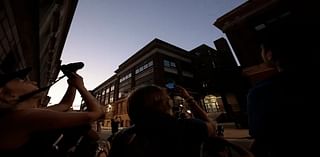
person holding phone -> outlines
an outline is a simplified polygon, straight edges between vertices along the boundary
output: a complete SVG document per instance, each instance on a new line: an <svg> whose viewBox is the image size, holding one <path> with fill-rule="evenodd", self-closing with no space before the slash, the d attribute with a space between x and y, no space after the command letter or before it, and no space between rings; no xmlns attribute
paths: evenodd
<svg viewBox="0 0 320 157"><path fill-rule="evenodd" d="M197 103L185 88L176 85L175 90L176 94L184 98L189 104L191 110L196 118L180 119L175 118L173 112L173 104L171 103L169 95L166 89L155 85L145 85L139 87L132 91L128 97L127 102L128 108L127 108L129 117L134 125L131 127L123 130L116 135L111 145L109 157L144 156L151 156L155 157L166 156L192 156L199 155L200 150L200 146L203 140L210 136L215 136L215 126L208 117L205 111L202 110Z"/></svg>

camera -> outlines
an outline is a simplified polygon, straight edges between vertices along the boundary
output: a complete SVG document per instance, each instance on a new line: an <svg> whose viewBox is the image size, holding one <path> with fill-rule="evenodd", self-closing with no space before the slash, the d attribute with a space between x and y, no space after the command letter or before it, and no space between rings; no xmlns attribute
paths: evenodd
<svg viewBox="0 0 320 157"><path fill-rule="evenodd" d="M70 63L65 65L61 65L60 69L66 76L70 75L71 72L75 72L80 69L84 67L84 63L82 62L76 62L74 63Z"/></svg>

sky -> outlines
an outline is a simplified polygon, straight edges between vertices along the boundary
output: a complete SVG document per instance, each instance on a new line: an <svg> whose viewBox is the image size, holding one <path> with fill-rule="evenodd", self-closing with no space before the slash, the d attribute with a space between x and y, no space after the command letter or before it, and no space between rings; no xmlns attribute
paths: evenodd
<svg viewBox="0 0 320 157"><path fill-rule="evenodd" d="M214 48L213 41L221 37L225 37L222 31L215 27L213 24L218 18L245 2L247 0L79 0L61 57L62 64L66 64L76 62L82 62L86 65L77 72L83 77L85 86L90 91L115 74L114 71L117 70L118 66L154 39L157 38L188 51L201 45L204 44ZM63 78L51 87L48 94L51 98L49 106L60 102L67 88L67 78ZM81 101L81 97L78 92L73 107L78 110ZM61 72L58 77L62 76Z"/></svg>

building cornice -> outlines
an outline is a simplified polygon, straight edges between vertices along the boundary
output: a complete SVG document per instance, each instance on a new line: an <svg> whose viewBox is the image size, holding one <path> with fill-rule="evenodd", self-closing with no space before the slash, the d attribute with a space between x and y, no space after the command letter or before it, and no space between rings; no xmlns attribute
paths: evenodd
<svg viewBox="0 0 320 157"><path fill-rule="evenodd" d="M270 7L273 7L279 4L280 2L280 0L252 0L246 2L234 9L222 16L215 21L213 25L214 25L218 28L224 32L234 27L235 25L240 23L249 17L254 16L252 15L257 15L266 11L266 10L270 10Z"/></svg>
<svg viewBox="0 0 320 157"><path fill-rule="evenodd" d="M158 48L161 49L166 50L170 50L170 52L173 52L179 55L180 56L184 56L188 55L188 51L170 44L159 39L156 38L153 40L144 47L141 49L136 53L121 64L120 63L119 67L115 72L117 73L121 71L126 71L123 69L128 69L127 66L129 66L133 64L139 62L136 60L141 60L141 58L147 59L146 58L147 55L148 57L155 53L154 49ZM147 53L152 53L150 54L145 54Z"/></svg>

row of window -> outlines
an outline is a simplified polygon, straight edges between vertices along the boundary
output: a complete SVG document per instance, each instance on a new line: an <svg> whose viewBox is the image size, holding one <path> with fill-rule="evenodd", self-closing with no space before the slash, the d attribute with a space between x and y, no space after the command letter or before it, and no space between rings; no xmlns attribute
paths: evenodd
<svg viewBox="0 0 320 157"><path fill-rule="evenodd" d="M149 62L137 68L136 67L135 74L137 74L145 70L145 69L149 69L148 68L153 66L153 61L149 61Z"/></svg>
<svg viewBox="0 0 320 157"><path fill-rule="evenodd" d="M145 70L148 69L148 68L153 66L153 62L152 60L147 63L137 68L136 67L135 74L136 74L140 73ZM165 68L169 68L176 69L176 63L172 61L166 60L167 59L163 60L163 64ZM132 74L130 73L120 78L120 83L132 77ZM191 74L193 77L193 74L187 73L189 74L185 74L190 77Z"/></svg>
<svg viewBox="0 0 320 157"><path fill-rule="evenodd" d="M103 89L101 95L104 95L110 92L114 91L115 87L113 84L110 88ZM99 97L99 94L98 95Z"/></svg>
<svg viewBox="0 0 320 157"><path fill-rule="evenodd" d="M110 96L110 98L108 94L111 92L112 92L114 91L115 87L113 84L109 89L109 87L104 89L100 92L98 92L96 96L97 100L101 101L100 102L100 103L105 104L112 103L114 100L113 94L111 93Z"/></svg>
<svg viewBox="0 0 320 157"><path fill-rule="evenodd" d="M120 83L126 80L127 80L132 77L132 74L130 73L126 75L122 77L121 77L119 81L120 81Z"/></svg>
<svg viewBox="0 0 320 157"><path fill-rule="evenodd" d="M148 68L153 66L153 61L149 61L149 62L143 65L138 67L137 69L136 67L135 74L137 74L145 70L145 69L149 69ZM129 73L128 74L120 78L119 82L120 80L120 84L121 83L127 80L133 76L131 75L133 74Z"/></svg>
<svg viewBox="0 0 320 157"><path fill-rule="evenodd" d="M164 60L163 63L164 67L172 68L176 68L176 63L172 61L166 60Z"/></svg>
<svg viewBox="0 0 320 157"><path fill-rule="evenodd" d="M104 89L96 95L97 99L102 103L107 104L114 102L114 98L113 95L107 95L111 92L114 91L115 87L113 84L110 88L106 88ZM177 70L176 64L174 61L170 61L170 60L165 59L163 60L163 64L165 71L168 69ZM136 74L138 74L153 66L153 62L152 60L136 68L135 73ZM120 84L121 83L131 78L132 77L132 73L128 73L119 79ZM183 74L184 76L193 77L193 74L189 72L184 71ZM120 98L127 95L126 93L123 93L119 91L118 96L118 98Z"/></svg>

